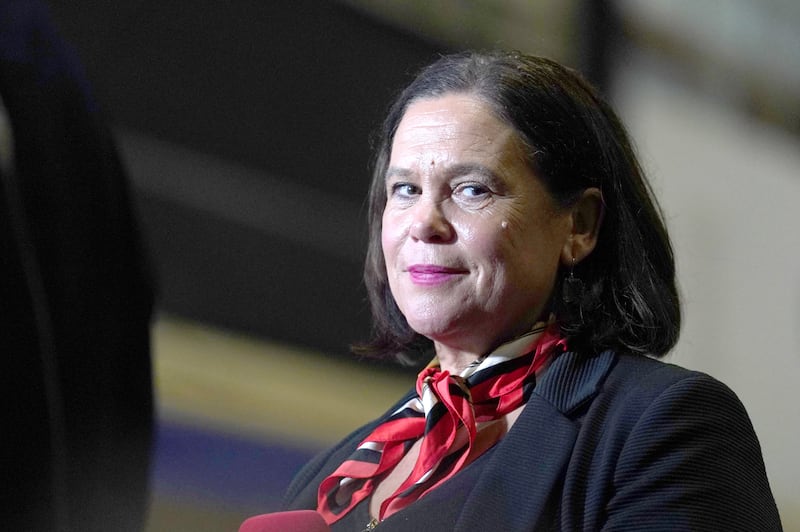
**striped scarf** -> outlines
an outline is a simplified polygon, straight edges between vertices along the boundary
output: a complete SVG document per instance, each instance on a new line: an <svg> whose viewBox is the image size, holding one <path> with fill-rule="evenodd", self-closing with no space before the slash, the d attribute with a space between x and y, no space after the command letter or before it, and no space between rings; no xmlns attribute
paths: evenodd
<svg viewBox="0 0 800 532"><path fill-rule="evenodd" d="M416 387L418 394L395 411L369 435L337 470L320 484L318 495L318 510L329 524L334 523L371 494L376 486L399 462L418 439L422 438L419 456L412 472L393 494L382 503L379 516L381 520L404 508L451 477L497 442L497 438L479 438L481 429L526 403L535 383L535 375L553 355L566 350L566 341L558 335L558 326L539 323L531 332L502 346L490 354L477 360L459 375L452 375L433 364L419 374Z"/></svg>

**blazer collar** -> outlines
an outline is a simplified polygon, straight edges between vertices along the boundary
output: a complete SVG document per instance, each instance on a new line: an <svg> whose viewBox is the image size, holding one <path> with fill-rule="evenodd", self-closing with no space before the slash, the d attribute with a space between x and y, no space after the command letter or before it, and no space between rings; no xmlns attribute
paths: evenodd
<svg viewBox="0 0 800 532"><path fill-rule="evenodd" d="M575 352L567 352L556 358L537 384L532 394L538 395L550 403L567 417L582 405L594 398L616 360L616 354L609 349L597 355L591 356L580 355Z"/></svg>
<svg viewBox="0 0 800 532"><path fill-rule="evenodd" d="M474 530L478 523L486 523L487 517L492 520L491 529L509 531L526 530L547 528L558 519L553 501L570 457L579 428L570 415L595 397L617 357L611 350L598 355L588 357L569 352L558 357L542 377L523 411L506 437L499 443L466 503L455 530Z"/></svg>

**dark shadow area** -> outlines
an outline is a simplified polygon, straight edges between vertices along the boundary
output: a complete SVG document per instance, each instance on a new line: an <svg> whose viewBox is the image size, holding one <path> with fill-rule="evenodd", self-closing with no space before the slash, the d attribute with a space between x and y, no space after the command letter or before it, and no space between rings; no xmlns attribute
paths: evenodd
<svg viewBox="0 0 800 532"><path fill-rule="evenodd" d="M174 1L162 2L50 2L53 17L67 40L77 48L112 125L186 150L165 157L183 158L192 153L213 157L224 164L240 165L276 180L275 203L301 202L305 192L350 206L347 210L360 211L369 181L370 133L376 129L393 94L419 66L428 62L442 47L373 20L345 6L332 2L304 0L289 3L245 1L231 3ZM231 201L214 214L182 199L181 190L193 191L199 186L193 174L157 173L162 161L150 160L146 165L154 175L136 174L137 161L127 160L145 235L159 282L159 307L168 312L236 330L316 348L332 354L348 354L348 344L368 334L368 307L360 278L366 230L363 224L343 224L335 244L319 225L302 228L304 239L298 240L292 228L310 214L305 208L292 209L291 217L266 200L261 223L238 219L240 206ZM165 195L142 189L142 181L166 180L176 193ZM240 197L248 195L248 184L231 179L230 186ZM364 212L345 212L342 218L364 220ZM331 246L358 252L331 253Z"/></svg>

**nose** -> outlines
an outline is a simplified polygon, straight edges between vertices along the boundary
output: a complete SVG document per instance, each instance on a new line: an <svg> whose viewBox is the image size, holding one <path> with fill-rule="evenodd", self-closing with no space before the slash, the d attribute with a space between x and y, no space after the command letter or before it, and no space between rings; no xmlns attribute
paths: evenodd
<svg viewBox="0 0 800 532"><path fill-rule="evenodd" d="M410 231L410 236L415 240L426 242L432 242L445 243L451 241L454 235L454 231L452 226L445 215L440 204L430 198L421 200L413 207L414 211Z"/></svg>

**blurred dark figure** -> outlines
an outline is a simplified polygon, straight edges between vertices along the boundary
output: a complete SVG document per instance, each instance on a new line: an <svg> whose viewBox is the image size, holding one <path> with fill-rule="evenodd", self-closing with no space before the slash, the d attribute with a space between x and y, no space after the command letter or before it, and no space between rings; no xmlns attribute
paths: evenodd
<svg viewBox="0 0 800 532"><path fill-rule="evenodd" d="M0 508L1 530L141 530L145 521L153 409L149 336L152 297L124 173L111 138L100 118L81 69L70 50L59 40L43 5L31 0L0 0L0 269L0 390L2 403L0 477L3 485Z"/></svg>

